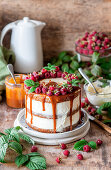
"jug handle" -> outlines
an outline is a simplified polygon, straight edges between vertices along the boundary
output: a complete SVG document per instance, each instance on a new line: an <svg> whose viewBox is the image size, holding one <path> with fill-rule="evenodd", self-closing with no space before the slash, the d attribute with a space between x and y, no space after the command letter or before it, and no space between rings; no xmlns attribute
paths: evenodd
<svg viewBox="0 0 111 170"><path fill-rule="evenodd" d="M4 37L8 31L13 29L15 27L15 23L13 22L5 26L1 32L0 45L3 46L3 41Z"/></svg>

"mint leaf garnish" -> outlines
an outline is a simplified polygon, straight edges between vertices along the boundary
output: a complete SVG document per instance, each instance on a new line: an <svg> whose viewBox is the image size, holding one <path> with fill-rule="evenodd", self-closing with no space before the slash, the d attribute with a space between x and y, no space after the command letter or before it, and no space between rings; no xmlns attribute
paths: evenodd
<svg viewBox="0 0 111 170"><path fill-rule="evenodd" d="M8 147L8 137L6 136L1 136L0 139L0 162L5 163L4 159L6 152L6 151Z"/></svg>
<svg viewBox="0 0 111 170"><path fill-rule="evenodd" d="M29 94L35 91L36 89L35 85L33 88L32 86L28 92L28 94Z"/></svg>
<svg viewBox="0 0 111 170"><path fill-rule="evenodd" d="M15 162L18 167L19 167L24 164L24 163L28 161L28 155L20 155L16 157Z"/></svg>
<svg viewBox="0 0 111 170"><path fill-rule="evenodd" d="M35 142L28 136L27 135L23 133L19 133L19 137L24 140L28 142L29 143L34 145Z"/></svg>
<svg viewBox="0 0 111 170"><path fill-rule="evenodd" d="M97 147L96 142L92 141L91 140L88 144L92 149L96 149Z"/></svg>
<svg viewBox="0 0 111 170"><path fill-rule="evenodd" d="M81 140L77 142L74 144L74 148L73 149L77 150L81 151L79 150L83 150L84 145L88 144L88 142L87 141L83 139L84 140Z"/></svg>
<svg viewBox="0 0 111 170"><path fill-rule="evenodd" d="M107 102L103 104L97 109L96 113L97 111L98 114L102 114L102 110L109 110L110 112L111 106L111 102Z"/></svg>
<svg viewBox="0 0 111 170"><path fill-rule="evenodd" d="M20 154L22 154L22 147L18 142L12 141L14 142L9 142L9 145L8 145L10 149L11 149Z"/></svg>
<svg viewBox="0 0 111 170"><path fill-rule="evenodd" d="M72 86L80 86L78 85L80 82L80 80L74 79L73 78L71 82Z"/></svg>
<svg viewBox="0 0 111 170"><path fill-rule="evenodd" d="M38 169L46 169L46 159L44 157L40 157L36 156L34 157L30 157L30 161L28 161L25 165L26 167L33 170Z"/></svg>
<svg viewBox="0 0 111 170"><path fill-rule="evenodd" d="M55 65L50 65L52 64L48 63L47 66L44 67L44 69L46 69L48 71L54 71L56 69Z"/></svg>
<svg viewBox="0 0 111 170"><path fill-rule="evenodd" d="M29 79L28 79L23 82L27 85L25 86L31 87L35 85L35 82L33 80Z"/></svg>

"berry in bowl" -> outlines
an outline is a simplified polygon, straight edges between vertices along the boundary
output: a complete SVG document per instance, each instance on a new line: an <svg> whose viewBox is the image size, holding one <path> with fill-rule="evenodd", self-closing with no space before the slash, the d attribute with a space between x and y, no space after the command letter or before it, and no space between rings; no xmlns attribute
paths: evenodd
<svg viewBox="0 0 111 170"><path fill-rule="evenodd" d="M105 57L109 57L111 53L111 40L108 36L107 34L101 32L97 32L95 31L91 33L86 32L84 36L85 37L83 37L79 39L75 42L75 48L76 52L80 54L81 55L88 57L90 57L91 58L94 52L97 52L101 55L99 56L103 58Z"/></svg>
<svg viewBox="0 0 111 170"><path fill-rule="evenodd" d="M97 107L102 105L103 104L107 102L111 102L111 81L109 80L103 79L99 79L94 82L93 83L93 84L96 89L98 93L99 94L96 94L93 88L90 84L86 83L84 86L84 89L86 93L86 95L88 99L91 104Z"/></svg>

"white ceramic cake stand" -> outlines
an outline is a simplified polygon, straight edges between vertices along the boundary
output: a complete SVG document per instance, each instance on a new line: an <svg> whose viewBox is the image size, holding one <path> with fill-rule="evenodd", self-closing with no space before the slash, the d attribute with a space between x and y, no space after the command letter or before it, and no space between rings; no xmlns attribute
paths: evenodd
<svg viewBox="0 0 111 170"><path fill-rule="evenodd" d="M82 119L82 123L77 126L74 130L66 132L60 133L44 133L36 131L30 128L25 122L25 109L24 109L19 112L17 117L14 123L14 126L20 126L22 128L23 132L30 136L35 142L40 144L47 145L59 145L61 143L70 143L74 141L78 140L85 136L87 134L90 127L90 123L86 113L84 113L84 117Z"/></svg>

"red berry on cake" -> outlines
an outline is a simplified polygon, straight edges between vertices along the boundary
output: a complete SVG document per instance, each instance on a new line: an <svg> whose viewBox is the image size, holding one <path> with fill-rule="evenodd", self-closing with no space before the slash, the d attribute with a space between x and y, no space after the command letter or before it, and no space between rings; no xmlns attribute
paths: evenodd
<svg viewBox="0 0 111 170"><path fill-rule="evenodd" d="M46 73L47 71L47 70L43 68L42 71L42 73Z"/></svg>
<svg viewBox="0 0 111 170"><path fill-rule="evenodd" d="M66 149L66 144L62 143L60 144L61 148L62 149L64 149L62 150Z"/></svg>
<svg viewBox="0 0 111 170"><path fill-rule="evenodd" d="M57 66L54 67L56 68L55 71L57 72L61 69Z"/></svg>
<svg viewBox="0 0 111 170"><path fill-rule="evenodd" d="M38 95L39 94L41 93L41 88L39 87L37 87L35 91Z"/></svg>
<svg viewBox="0 0 111 170"><path fill-rule="evenodd" d="M77 157L79 160L83 160L83 155L82 154L78 154Z"/></svg>
<svg viewBox="0 0 111 170"><path fill-rule="evenodd" d="M52 78L56 78L57 77L57 73L55 72L50 72L50 74Z"/></svg>
<svg viewBox="0 0 111 170"><path fill-rule="evenodd" d="M95 113L96 111L95 107L94 109L93 107L91 110L92 113Z"/></svg>
<svg viewBox="0 0 111 170"><path fill-rule="evenodd" d="M54 91L55 87L53 86L49 86L49 90Z"/></svg>
<svg viewBox="0 0 111 170"><path fill-rule="evenodd" d="M48 72L45 73L45 78L50 78L50 73Z"/></svg>
<svg viewBox="0 0 111 170"><path fill-rule="evenodd" d="M92 107L90 105L88 108L89 113L92 109Z"/></svg>
<svg viewBox="0 0 111 170"><path fill-rule="evenodd" d="M48 89L47 87L43 87L42 89L42 93L45 94L47 93Z"/></svg>
<svg viewBox="0 0 111 170"><path fill-rule="evenodd" d="M36 146L32 146L31 151L32 152L37 152L38 148Z"/></svg>
<svg viewBox="0 0 111 170"><path fill-rule="evenodd" d="M48 90L47 94L48 96L52 96L53 94L54 93L50 90Z"/></svg>
<svg viewBox="0 0 111 170"><path fill-rule="evenodd" d="M64 155L68 157L70 153L68 150L65 150L63 153Z"/></svg>
<svg viewBox="0 0 111 170"><path fill-rule="evenodd" d="M60 71L57 72L57 77L60 78L61 78L62 74L62 72Z"/></svg>
<svg viewBox="0 0 111 170"><path fill-rule="evenodd" d="M56 160L57 163L61 163L62 159L59 157L57 157Z"/></svg>
<svg viewBox="0 0 111 170"><path fill-rule="evenodd" d="M66 95L67 93L67 89L65 88L61 88L60 91L62 95Z"/></svg>
<svg viewBox="0 0 111 170"><path fill-rule="evenodd" d="M33 76L32 76L29 78L35 82L36 80L37 79Z"/></svg>
<svg viewBox="0 0 111 170"><path fill-rule="evenodd" d="M84 151L86 152L90 152L91 148L89 145L85 145L83 148Z"/></svg>

